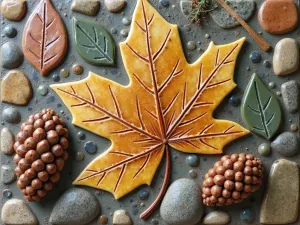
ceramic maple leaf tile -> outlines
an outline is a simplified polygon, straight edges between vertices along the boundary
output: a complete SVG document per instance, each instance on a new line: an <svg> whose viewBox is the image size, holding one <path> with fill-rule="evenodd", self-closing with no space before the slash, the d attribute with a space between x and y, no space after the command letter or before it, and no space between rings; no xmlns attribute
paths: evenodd
<svg viewBox="0 0 300 225"><path fill-rule="evenodd" d="M122 59L130 80L129 86L123 86L111 80L106 79L91 72L86 79L76 82L55 85L51 85L72 113L74 124L111 140L112 144L110 148L91 162L73 183L77 185L85 185L109 191L118 199L143 184L150 184L165 153L167 159L166 180L169 176L169 146L183 152L206 154L220 154L226 144L249 133L235 122L213 119L213 112L226 95L236 86L233 80L233 74L238 54L245 39L243 38L227 45L217 46L211 43L205 53L194 64L188 64L183 52L177 26L168 24L146 0L139 0L133 17L133 21L130 33L126 41L120 44ZM166 181L160 195L166 190Z"/></svg>

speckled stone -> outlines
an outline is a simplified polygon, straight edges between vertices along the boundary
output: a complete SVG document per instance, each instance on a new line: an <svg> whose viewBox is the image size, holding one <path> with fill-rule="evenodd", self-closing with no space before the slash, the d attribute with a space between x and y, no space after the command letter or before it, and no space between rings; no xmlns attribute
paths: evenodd
<svg viewBox="0 0 300 225"><path fill-rule="evenodd" d="M2 80L1 83L1 101L4 102L13 104L18 105L27 105L32 97L32 88L31 84L29 80L22 71L18 70L10 70Z"/></svg>
<svg viewBox="0 0 300 225"><path fill-rule="evenodd" d="M14 137L12 133L10 132L8 128L3 128L1 131L1 139L0 137L1 143L1 152L6 155L12 155L14 152L13 143L14 145Z"/></svg>
<svg viewBox="0 0 300 225"><path fill-rule="evenodd" d="M114 13L119 11L126 5L126 1L124 0L104 0L104 3L106 7L108 10L109 11Z"/></svg>
<svg viewBox="0 0 300 225"><path fill-rule="evenodd" d="M283 99L284 104L286 109L291 113L295 113L298 111L299 105L299 88L297 83L295 80L291 80L291 81L286 82L281 85L281 91Z"/></svg>
<svg viewBox="0 0 300 225"><path fill-rule="evenodd" d="M14 172L14 169L8 165L2 165L1 170L1 179L2 183L6 184L10 184L14 182L16 180L16 176Z"/></svg>
<svg viewBox="0 0 300 225"><path fill-rule="evenodd" d="M271 148L278 153L283 156L287 157L295 155L298 151L300 146L299 139L294 133L290 132L285 132L281 134L271 143Z"/></svg>
<svg viewBox="0 0 300 225"><path fill-rule="evenodd" d="M193 225L197 224L200 220L202 216L203 212L203 206L200 187L197 183L189 179L183 178L175 181L171 184L165 195L161 205L160 210L161 217L167 224L172 225Z"/></svg>
<svg viewBox="0 0 300 225"><path fill-rule="evenodd" d="M6 43L2 45L1 50L2 62L2 66L7 69L13 69L19 67L22 63L24 58L23 53L19 46L18 46L13 42L6 42Z"/></svg>
<svg viewBox="0 0 300 225"><path fill-rule="evenodd" d="M286 75L296 71L298 69L299 63L299 47L295 39L289 38L284 38L277 43L275 47L273 58L273 69L275 74L278 75Z"/></svg>
<svg viewBox="0 0 300 225"><path fill-rule="evenodd" d="M73 0L71 7L72 11L81 13L87 15L92 16L96 16L99 11L100 7L100 1L98 0Z"/></svg>
<svg viewBox="0 0 300 225"><path fill-rule="evenodd" d="M24 201L19 199L11 199L4 203L1 214L1 219L4 224L11 225L37 225L38 223L37 219L36 218L30 209Z"/></svg>
<svg viewBox="0 0 300 225"><path fill-rule="evenodd" d="M227 0L226 3L232 8L246 21L248 21L251 17L255 11L255 2L252 0ZM222 7L219 7L211 12L210 11L210 15L216 24L221 27L227 29L235 27L240 25L240 23L228 14Z"/></svg>
<svg viewBox="0 0 300 225"><path fill-rule="evenodd" d="M292 223L296 221L298 216L299 200L299 168L297 163L283 159L278 159L280 160L275 161L270 171L267 188L265 194L262 204L260 214L260 223L265 224L285 224Z"/></svg>
<svg viewBox="0 0 300 225"><path fill-rule="evenodd" d="M3 0L1 6L1 12L3 16L4 17L9 20L15 21L19 21L25 16L26 12L26 0Z"/></svg>
<svg viewBox="0 0 300 225"><path fill-rule="evenodd" d="M87 142L86 142L84 146L85 151L90 154L95 154L97 151L97 147L95 143L91 141Z"/></svg>
<svg viewBox="0 0 300 225"><path fill-rule="evenodd" d="M258 19L262 28L267 32L271 33L272 34L283 34L288 32L292 30L297 26L298 22L298 11L296 6L293 0L273 0L271 1L264 1L259 10L258 15Z"/></svg>
<svg viewBox="0 0 300 225"><path fill-rule="evenodd" d="M14 38L17 34L17 32L16 28L15 28L10 24L9 24L5 26L3 30L5 35L10 38Z"/></svg>
<svg viewBox="0 0 300 225"><path fill-rule="evenodd" d="M95 196L94 196L87 191L83 189L77 188L71 188L64 193L57 201L54 206L53 210L50 216L49 222L54 225L81 225L88 224L96 218L100 213L100 206L98 201Z"/></svg>
<svg viewBox="0 0 300 225"><path fill-rule="evenodd" d="M21 116L19 112L16 108L10 107L9 108L5 108L2 113L2 117L6 122L14 124L19 123L21 119Z"/></svg>
<svg viewBox="0 0 300 225"><path fill-rule="evenodd" d="M39 85L37 89L38 94L42 96L43 96L47 95L48 91L48 87L45 85Z"/></svg>
<svg viewBox="0 0 300 225"><path fill-rule="evenodd" d="M113 225L131 225L133 224L128 214L125 210L121 209L116 211L115 211L113 215Z"/></svg>
<svg viewBox="0 0 300 225"><path fill-rule="evenodd" d="M224 225L230 222L230 217L226 212L220 211L213 211L205 216L202 223L206 225Z"/></svg>

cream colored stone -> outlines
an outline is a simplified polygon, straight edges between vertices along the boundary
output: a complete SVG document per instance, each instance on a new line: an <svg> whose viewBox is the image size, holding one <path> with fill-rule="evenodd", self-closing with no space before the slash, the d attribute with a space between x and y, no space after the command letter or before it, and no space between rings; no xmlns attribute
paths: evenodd
<svg viewBox="0 0 300 225"><path fill-rule="evenodd" d="M230 221L230 217L226 212L220 211L213 211L205 216L202 223L206 225L224 225L229 223Z"/></svg>
<svg viewBox="0 0 300 225"><path fill-rule="evenodd" d="M117 12L119 11L125 6L126 2L125 0L104 0L105 5L108 10L108 11L113 12Z"/></svg>
<svg viewBox="0 0 300 225"><path fill-rule="evenodd" d="M26 1L27 0L3 0L1 6L1 10L2 14L6 19L14 21L20 21L25 15L27 6Z"/></svg>
<svg viewBox="0 0 300 225"><path fill-rule="evenodd" d="M113 225L132 225L132 222L128 214L125 210L118 210L114 212L113 219Z"/></svg>
<svg viewBox="0 0 300 225"><path fill-rule="evenodd" d="M99 11L100 7L100 1L98 0L73 0L71 7L72 11L77 12L91 16L96 16Z"/></svg>
<svg viewBox="0 0 300 225"><path fill-rule="evenodd" d="M287 224L292 223L296 221L298 216L299 200L299 169L297 163L283 159L278 159L280 160L275 161L271 169L269 176L267 188L262 204L260 214L260 223L265 224Z"/></svg>
<svg viewBox="0 0 300 225"><path fill-rule="evenodd" d="M14 137L12 133L10 132L8 128L2 128L0 137L1 136L0 140L1 144L1 152L6 155L12 155L14 152L13 143L14 145Z"/></svg>

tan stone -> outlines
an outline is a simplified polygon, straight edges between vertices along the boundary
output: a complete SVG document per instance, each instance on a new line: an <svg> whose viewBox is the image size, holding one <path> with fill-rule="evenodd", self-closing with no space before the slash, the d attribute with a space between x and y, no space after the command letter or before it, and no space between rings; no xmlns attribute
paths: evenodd
<svg viewBox="0 0 300 225"><path fill-rule="evenodd" d="M114 212L113 219L113 225L132 225L132 222L128 214L125 210L118 210Z"/></svg>
<svg viewBox="0 0 300 225"><path fill-rule="evenodd" d="M73 0L71 7L72 11L77 12L91 16L96 16L99 11L100 7L100 1L98 0Z"/></svg>
<svg viewBox="0 0 300 225"><path fill-rule="evenodd" d="M0 134L1 146L0 144L1 151L2 153L8 155L12 155L14 152L13 143L14 145L14 137L12 133L10 132L8 128L3 128L1 131L1 136Z"/></svg>
<svg viewBox="0 0 300 225"><path fill-rule="evenodd" d="M25 16L27 7L26 0L3 0L1 6L1 10L2 14L6 19L14 21L19 21Z"/></svg>
<svg viewBox="0 0 300 225"><path fill-rule="evenodd" d="M32 96L32 89L30 81L28 79L22 71L16 70L12 70L7 73L7 74L3 79L1 83L1 101L17 105L27 105Z"/></svg>
<svg viewBox="0 0 300 225"><path fill-rule="evenodd" d="M281 159L274 162L270 171L268 183L264 198L262 204L260 214L260 223L265 224L287 224L295 222L298 216L299 200L299 169L297 163L283 159Z"/></svg>

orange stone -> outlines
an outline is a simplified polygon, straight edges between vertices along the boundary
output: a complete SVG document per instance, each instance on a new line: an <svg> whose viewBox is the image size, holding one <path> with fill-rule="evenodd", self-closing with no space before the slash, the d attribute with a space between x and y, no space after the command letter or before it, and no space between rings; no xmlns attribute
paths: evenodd
<svg viewBox="0 0 300 225"><path fill-rule="evenodd" d="M298 23L298 14L296 6L293 0L266 0L261 6L258 14L258 18L261 26L266 32L273 34L283 34L293 30L297 25Z"/></svg>

